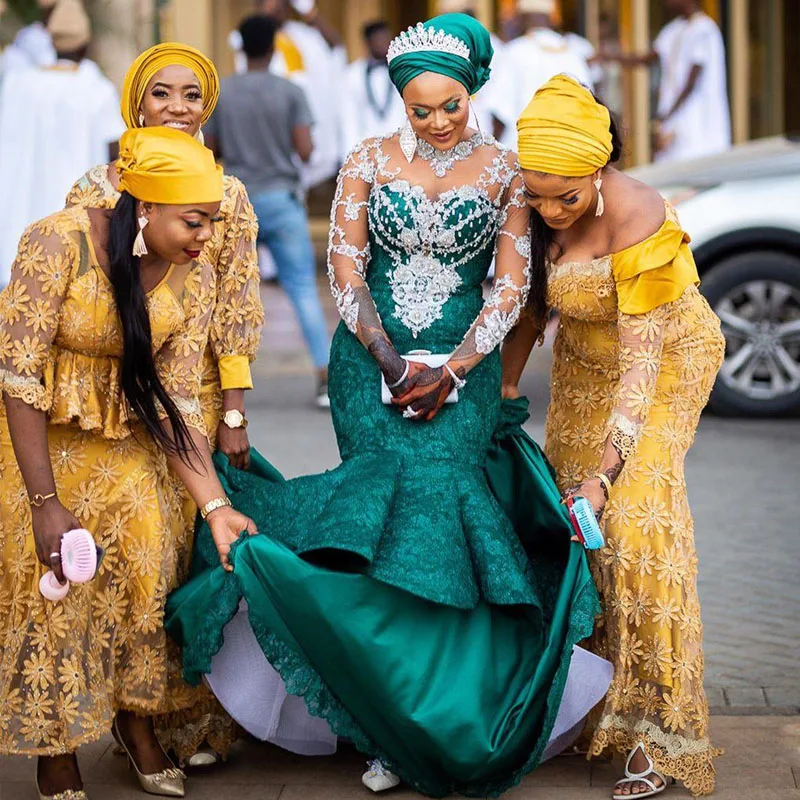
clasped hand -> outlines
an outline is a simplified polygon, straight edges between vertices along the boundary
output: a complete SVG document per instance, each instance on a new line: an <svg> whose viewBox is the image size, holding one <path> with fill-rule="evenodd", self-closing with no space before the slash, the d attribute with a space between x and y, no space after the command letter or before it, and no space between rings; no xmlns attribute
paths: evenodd
<svg viewBox="0 0 800 800"><path fill-rule="evenodd" d="M430 367L419 362L409 361L409 370L406 378L401 385L395 388L392 392L394 396L391 402L400 410L411 409L415 414L409 417L415 421L430 421L434 418L444 403L454 386L453 380L449 373L442 367Z"/></svg>

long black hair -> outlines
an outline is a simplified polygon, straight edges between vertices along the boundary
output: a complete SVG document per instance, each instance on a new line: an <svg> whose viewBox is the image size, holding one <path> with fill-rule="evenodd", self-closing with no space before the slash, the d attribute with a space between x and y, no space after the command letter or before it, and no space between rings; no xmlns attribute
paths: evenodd
<svg viewBox="0 0 800 800"><path fill-rule="evenodd" d="M548 271L547 266L553 255L554 232L544 221L540 214L531 207L531 286L528 302L528 308L540 330L544 332L548 319L548 310L546 296ZM608 164L619 162L623 152L623 142L614 115L610 113L610 131L612 139L612 150ZM595 97L598 103L601 101Z"/></svg>
<svg viewBox="0 0 800 800"><path fill-rule="evenodd" d="M154 361L151 329L145 294L140 277L140 259L132 254L133 244L138 232L136 198L123 191L112 214L109 231L108 248L110 275L123 334L123 353L121 361L121 383L127 403L160 448L170 454L178 454L184 461L188 452L195 452L194 444L181 414L160 380ZM172 427L172 436L168 435L159 416L158 403L162 406Z"/></svg>

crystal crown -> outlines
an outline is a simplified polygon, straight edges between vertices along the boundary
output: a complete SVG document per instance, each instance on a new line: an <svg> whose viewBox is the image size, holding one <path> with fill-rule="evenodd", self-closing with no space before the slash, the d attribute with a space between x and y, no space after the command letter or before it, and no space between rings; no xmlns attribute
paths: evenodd
<svg viewBox="0 0 800 800"><path fill-rule="evenodd" d="M470 50L464 42L456 37L441 30L426 27L420 22L414 27L410 27L393 39L388 50L387 61L389 63L398 56L408 53L428 51L443 52L458 56L470 60Z"/></svg>

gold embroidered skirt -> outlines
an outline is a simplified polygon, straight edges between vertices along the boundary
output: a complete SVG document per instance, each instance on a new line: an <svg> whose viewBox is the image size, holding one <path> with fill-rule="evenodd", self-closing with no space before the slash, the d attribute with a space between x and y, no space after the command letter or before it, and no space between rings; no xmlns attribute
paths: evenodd
<svg viewBox="0 0 800 800"><path fill-rule="evenodd" d="M684 472L684 457L694 438L701 411L706 404L725 349L718 322L701 296L692 290L680 304L682 329L693 334L665 345L650 413L635 453L615 485L603 519L606 547L590 554L590 564L605 608L594 637L592 650L615 664L615 677L604 704L592 716L590 753L597 756L610 749L625 753L641 740L660 771L681 781L695 794L710 794L714 786L713 756L717 754L708 739L708 708L703 685L702 629L696 584L697 561ZM593 475L600 464L618 375L611 367L593 362L586 355L606 337L609 350L617 328L613 322L586 323L563 315L554 351L553 390L547 421L546 452L557 471L561 490Z"/></svg>

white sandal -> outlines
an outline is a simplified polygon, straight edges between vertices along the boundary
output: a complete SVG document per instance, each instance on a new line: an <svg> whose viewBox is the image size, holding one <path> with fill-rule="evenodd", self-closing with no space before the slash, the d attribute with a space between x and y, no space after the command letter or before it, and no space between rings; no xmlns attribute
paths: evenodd
<svg viewBox="0 0 800 800"><path fill-rule="evenodd" d="M625 765L625 777L616 782L613 800L636 800L653 797L662 793L675 781L671 778L667 778L656 770L653 762L647 754L641 741L630 752ZM640 773L631 773L630 764L638 750L642 753L647 762L647 767ZM635 783L643 783L649 787L649 791L624 794L620 794L616 791L619 787L631 785ZM662 786L658 786L647 776L653 776L662 782Z"/></svg>

